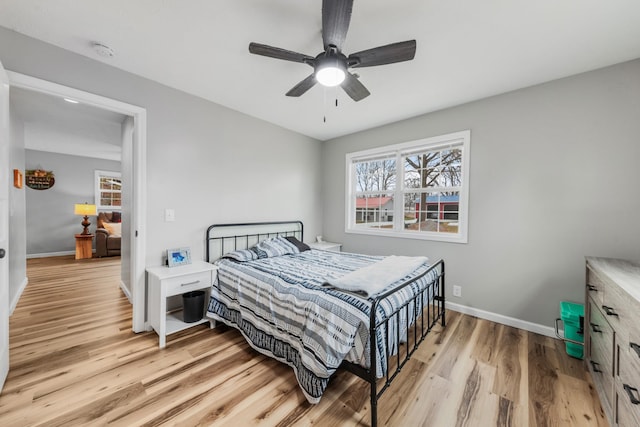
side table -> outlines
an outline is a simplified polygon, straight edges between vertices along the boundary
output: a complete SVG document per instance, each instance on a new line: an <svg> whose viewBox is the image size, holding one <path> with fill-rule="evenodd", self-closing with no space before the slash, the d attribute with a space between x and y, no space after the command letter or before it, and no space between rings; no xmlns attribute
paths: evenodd
<svg viewBox="0 0 640 427"><path fill-rule="evenodd" d="M184 321L184 314L181 306L174 310L168 310L168 298L192 291L201 290L205 291L203 314L208 304L209 292L217 274L217 266L201 261L195 261L191 264L174 267L160 266L148 267L146 270L148 274L148 292L147 296L148 318L149 323L159 336L159 347L163 349L166 345L166 336L200 324L209 323L211 329L215 326L214 320L203 316L200 320L188 323Z"/></svg>
<svg viewBox="0 0 640 427"><path fill-rule="evenodd" d="M341 252L341 248L342 244L340 243L321 241L323 242L313 242L308 244L309 247L313 249L325 250L326 251Z"/></svg>
<svg viewBox="0 0 640 427"><path fill-rule="evenodd" d="M75 260L92 258L92 247L93 239L94 235L92 234L84 235L86 234L75 234L76 247L75 254Z"/></svg>

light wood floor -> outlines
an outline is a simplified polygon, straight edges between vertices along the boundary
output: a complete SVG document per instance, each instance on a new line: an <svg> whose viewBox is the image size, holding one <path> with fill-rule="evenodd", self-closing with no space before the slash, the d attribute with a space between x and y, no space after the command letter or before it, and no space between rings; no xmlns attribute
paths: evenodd
<svg viewBox="0 0 640 427"><path fill-rule="evenodd" d="M0 426L144 425L317 426L369 426L368 390L364 382L341 370L334 376L320 405L307 404L289 367L255 353L235 330L221 327L211 330L203 324L169 338L167 348L159 350L155 333L132 334L130 305L118 287L119 259L74 260L70 257L28 260L29 283L10 321L10 372L0 399ZM399 426L607 426L602 410L581 361L568 357L556 340L449 311L447 328L435 330L379 402L379 425Z"/></svg>

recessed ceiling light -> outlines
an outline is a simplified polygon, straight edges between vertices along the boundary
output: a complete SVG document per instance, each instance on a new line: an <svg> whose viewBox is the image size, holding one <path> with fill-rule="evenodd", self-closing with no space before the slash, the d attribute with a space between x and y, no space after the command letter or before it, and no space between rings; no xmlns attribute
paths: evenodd
<svg viewBox="0 0 640 427"><path fill-rule="evenodd" d="M93 44L93 48L96 53L100 56L104 57L109 58L113 57L115 54L113 50L109 47L103 44L98 42L94 42Z"/></svg>
<svg viewBox="0 0 640 427"><path fill-rule="evenodd" d="M74 99L64 98L64 101L74 104L78 104L79 102L80 101L72 100Z"/></svg>

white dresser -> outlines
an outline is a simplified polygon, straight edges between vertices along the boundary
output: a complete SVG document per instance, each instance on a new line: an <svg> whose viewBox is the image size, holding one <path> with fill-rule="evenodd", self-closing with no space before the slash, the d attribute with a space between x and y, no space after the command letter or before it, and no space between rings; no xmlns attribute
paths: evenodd
<svg viewBox="0 0 640 427"><path fill-rule="evenodd" d="M585 348L586 360L603 407L612 426L631 427L640 427L640 265L632 262L616 259L586 257L585 337Z"/></svg>

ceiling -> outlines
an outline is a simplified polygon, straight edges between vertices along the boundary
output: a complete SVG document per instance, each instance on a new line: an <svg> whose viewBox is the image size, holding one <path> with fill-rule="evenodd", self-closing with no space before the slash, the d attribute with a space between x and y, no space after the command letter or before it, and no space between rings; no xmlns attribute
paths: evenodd
<svg viewBox="0 0 640 427"><path fill-rule="evenodd" d="M122 124L126 117L122 114L109 111L81 103L70 103L59 97L34 91L13 87L10 92L11 111L23 122L25 148L34 150L120 161L122 148Z"/></svg>
<svg viewBox="0 0 640 427"><path fill-rule="evenodd" d="M313 71L309 66L248 54L248 44L254 41L314 56L322 50L321 29L321 0L109 0L0 0L0 25L116 67L184 91L319 140L325 140L528 86L634 59L640 58L640 0L451 0L355 0L351 23L343 51L349 53L404 40L417 39L417 50L414 61L356 70L372 95L356 104L340 89L326 89L318 85L299 98L286 97L284 93ZM91 47L94 41L108 45L116 52L113 58L100 57Z"/></svg>

